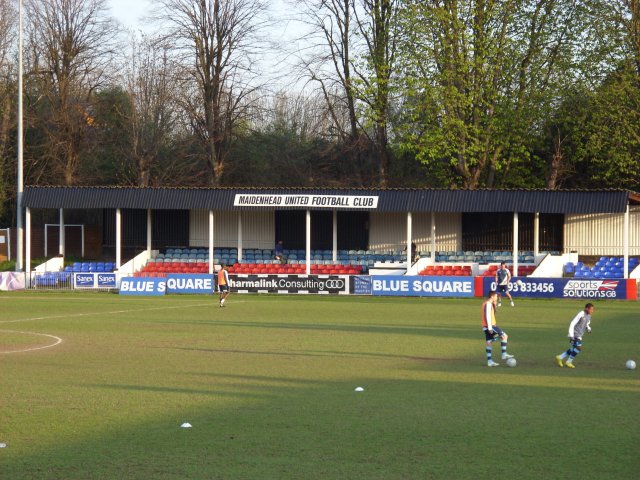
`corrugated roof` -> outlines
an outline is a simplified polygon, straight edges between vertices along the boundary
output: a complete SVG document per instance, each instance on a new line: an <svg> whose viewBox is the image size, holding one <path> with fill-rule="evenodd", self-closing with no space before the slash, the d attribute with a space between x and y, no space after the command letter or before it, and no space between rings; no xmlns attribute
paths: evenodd
<svg viewBox="0 0 640 480"><path fill-rule="evenodd" d="M206 188L155 187L151 188L131 187L94 187L28 186L24 189L23 206L33 209L109 209L113 208L132 209L196 209L220 211L277 209L298 210L308 208L303 206L256 207L234 207L235 194L285 195L290 194L328 195L363 195L379 197L377 211L388 212L480 212L563 213L611 213L624 212L628 204L640 204L640 193L624 190L554 190L534 189L492 190L488 189L468 190L428 189L367 189L361 188L341 189L319 188Z"/></svg>

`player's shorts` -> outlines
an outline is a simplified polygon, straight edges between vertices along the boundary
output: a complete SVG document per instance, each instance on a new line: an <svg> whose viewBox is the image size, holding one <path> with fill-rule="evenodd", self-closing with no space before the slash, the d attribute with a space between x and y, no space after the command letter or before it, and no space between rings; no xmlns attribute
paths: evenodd
<svg viewBox="0 0 640 480"><path fill-rule="evenodd" d="M490 333L488 329L484 328L483 329L483 330L485 334L486 341L492 341L496 339L496 334L498 339L500 337L504 334L504 332L501 328L497 326L493 326L492 329L492 333Z"/></svg>
<svg viewBox="0 0 640 480"><path fill-rule="evenodd" d="M583 345L583 341L576 338L571 338L570 336L569 341L569 342L573 348L577 348L582 346Z"/></svg>
<svg viewBox="0 0 640 480"><path fill-rule="evenodd" d="M508 285L498 285L496 289L496 290L498 293L502 293L506 294L508 290Z"/></svg>
<svg viewBox="0 0 640 480"><path fill-rule="evenodd" d="M227 285L218 285L218 292L222 293L225 292L229 292L229 286Z"/></svg>

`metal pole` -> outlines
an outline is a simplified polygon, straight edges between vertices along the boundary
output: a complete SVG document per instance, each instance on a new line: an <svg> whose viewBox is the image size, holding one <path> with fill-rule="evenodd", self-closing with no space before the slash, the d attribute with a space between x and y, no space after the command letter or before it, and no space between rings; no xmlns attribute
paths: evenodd
<svg viewBox="0 0 640 480"><path fill-rule="evenodd" d="M337 261L338 237L337 214L337 210L333 209L333 230L332 259L334 263Z"/></svg>
<svg viewBox="0 0 640 480"><path fill-rule="evenodd" d="M406 270L406 274L408 275L412 266L412 212L407 212L407 219L406 232L407 236L406 257L407 263Z"/></svg>
<svg viewBox="0 0 640 480"><path fill-rule="evenodd" d="M624 214L623 233L623 274L625 279L629 279L629 244L630 222L630 210L628 203Z"/></svg>
<svg viewBox="0 0 640 480"><path fill-rule="evenodd" d="M519 221L518 212L514 212L513 219L513 260L512 275L517 278L518 274L518 261L519 243L519 239L518 235L519 231Z"/></svg>
<svg viewBox="0 0 640 480"><path fill-rule="evenodd" d="M534 218L534 258L535 256L536 258L539 253L539 249L540 231L539 227L540 223L540 213L536 211Z"/></svg>
<svg viewBox="0 0 640 480"><path fill-rule="evenodd" d="M214 232L215 218L213 210L209 210L209 245L208 243L209 251L209 274L214 274Z"/></svg>
<svg viewBox="0 0 640 480"><path fill-rule="evenodd" d="M65 230L64 213L64 209L60 208L59 211L59 247L58 254L64 257L65 253Z"/></svg>
<svg viewBox="0 0 640 480"><path fill-rule="evenodd" d="M121 209L117 208L116 211L116 269L119 270L121 266L122 255L121 242L122 222L121 213Z"/></svg>
<svg viewBox="0 0 640 480"><path fill-rule="evenodd" d="M31 285L31 212L29 208L26 208L25 216L26 216L25 222L26 222L26 239L25 258L26 256L25 265L25 287L30 289Z"/></svg>
<svg viewBox="0 0 640 480"><path fill-rule="evenodd" d="M238 243L237 247L238 255L238 261L242 260L243 254L243 230L242 217L242 213L240 210L238 213Z"/></svg>
<svg viewBox="0 0 640 480"><path fill-rule="evenodd" d="M431 258L435 263L436 257L436 223L435 212L431 212Z"/></svg>
<svg viewBox="0 0 640 480"><path fill-rule="evenodd" d="M17 211L16 224L17 228L16 257L16 271L24 271L23 256L24 239L23 236L23 220L22 211L23 207L22 203L23 197L23 104L23 16L22 12L23 8L23 1L19 0L19 27L18 64L18 130L17 134L18 138L17 181L16 207Z"/></svg>
<svg viewBox="0 0 640 480"><path fill-rule="evenodd" d="M151 258L152 244L152 211L151 209L147 209L147 251L149 258Z"/></svg>
<svg viewBox="0 0 640 480"><path fill-rule="evenodd" d="M310 210L306 210L306 226L305 231L306 243L305 241L306 249L306 275L311 275L311 214Z"/></svg>

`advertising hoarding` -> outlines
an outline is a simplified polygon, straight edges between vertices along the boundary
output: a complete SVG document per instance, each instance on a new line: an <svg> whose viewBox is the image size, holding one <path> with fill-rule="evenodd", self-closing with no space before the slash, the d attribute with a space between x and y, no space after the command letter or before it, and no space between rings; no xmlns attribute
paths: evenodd
<svg viewBox="0 0 640 480"><path fill-rule="evenodd" d="M302 275L233 275L229 275L230 283L230 290L233 292L248 293L281 293L304 294L310 293L323 294L345 294L349 293L349 276L313 275L308 276Z"/></svg>
<svg viewBox="0 0 640 480"><path fill-rule="evenodd" d="M74 282L74 288L79 289L107 289L111 288L115 289L117 285L116 273L82 272L84 273L77 272L73 274Z"/></svg>
<svg viewBox="0 0 640 480"><path fill-rule="evenodd" d="M636 280L614 279L586 279L564 278L537 278L523 277L521 278L513 278L509 285L509 291L515 297L538 298L567 298L596 300L601 299L637 299ZM495 279L491 277L484 277L482 285L483 291L480 295L485 295L490 291L496 289ZM517 284L520 279L522 284Z"/></svg>
<svg viewBox="0 0 640 480"><path fill-rule="evenodd" d="M432 277L424 276L373 276L371 281L372 287L372 294L378 296L409 296L432 297L474 297L474 282L473 277L445 276L436 276Z"/></svg>

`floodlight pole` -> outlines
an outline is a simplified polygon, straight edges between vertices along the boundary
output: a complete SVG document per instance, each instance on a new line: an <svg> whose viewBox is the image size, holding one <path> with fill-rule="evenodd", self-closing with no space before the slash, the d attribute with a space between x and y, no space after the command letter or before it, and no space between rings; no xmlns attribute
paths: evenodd
<svg viewBox="0 0 640 480"><path fill-rule="evenodd" d="M22 271L26 269L23 263L23 249L24 245L23 230L23 207L22 203L23 197L23 100L23 16L22 12L23 8L23 1L19 0L19 34L18 57L18 119L17 144L18 148L17 171L16 210L16 225L17 229L16 236L16 271ZM27 266L26 270L30 271L30 266Z"/></svg>

